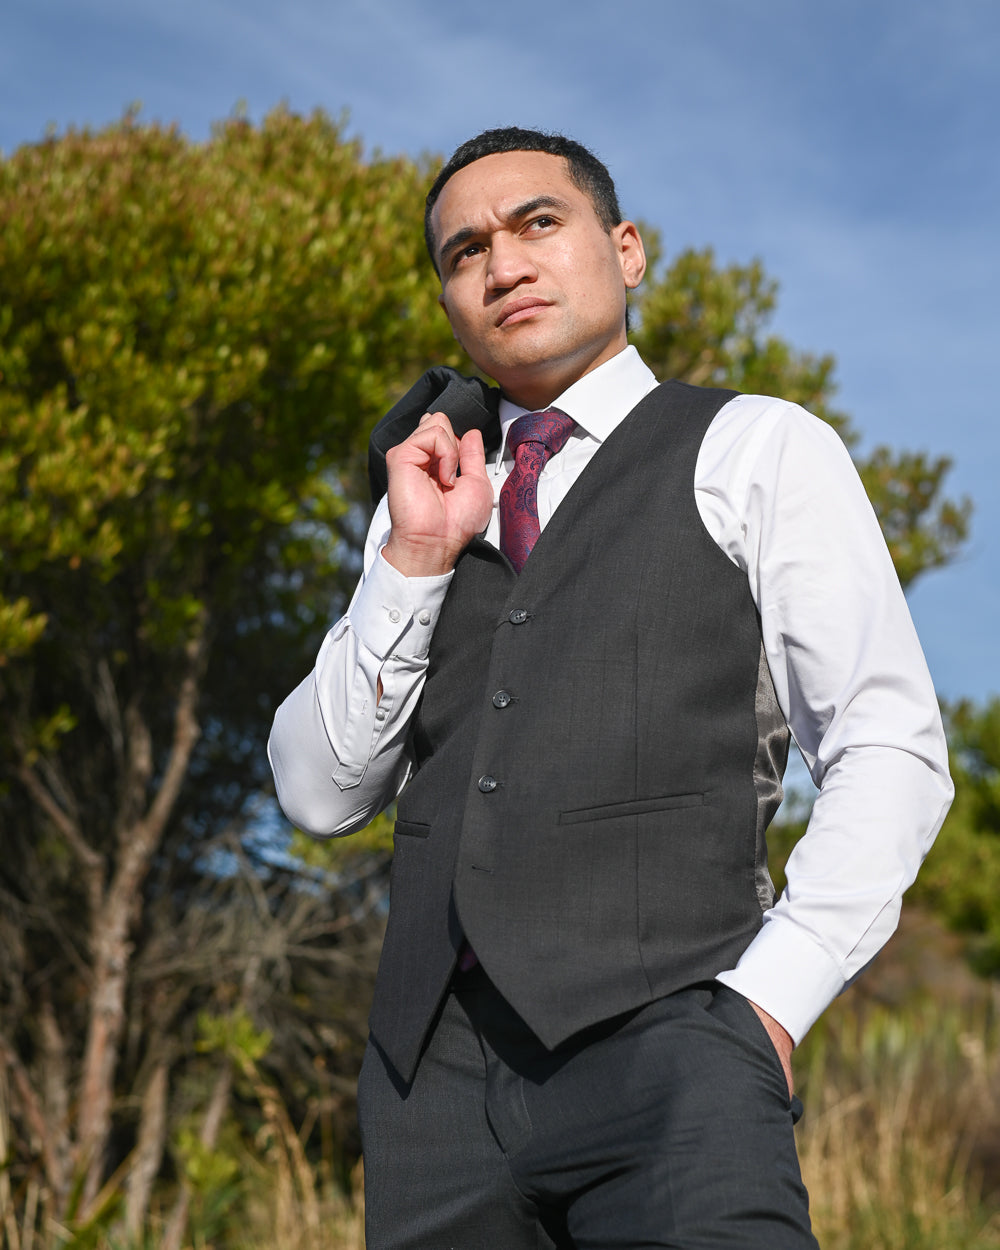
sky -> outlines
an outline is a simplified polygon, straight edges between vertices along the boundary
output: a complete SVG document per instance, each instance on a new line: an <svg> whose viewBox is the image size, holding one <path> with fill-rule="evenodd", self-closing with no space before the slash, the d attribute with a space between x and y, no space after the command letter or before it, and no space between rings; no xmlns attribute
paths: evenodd
<svg viewBox="0 0 1000 1250"><path fill-rule="evenodd" d="M175 123L194 140L209 137L211 125L241 107L255 120L282 102L302 113L319 107L345 122L370 152L443 155L486 126L516 124L566 132L596 150L616 176L625 213L658 227L669 255L685 246L713 247L721 263L760 259L781 290L772 328L799 349L836 356L837 406L850 415L866 450L878 444L952 457L948 494L971 497L975 507L971 538L953 566L925 576L910 592L910 603L938 691L947 699L1000 696L1000 406L990 371L1000 360L1000 2L993 0L554 0L538 5L492 7L465 0L4 0L0 10L0 150L8 153L56 128L108 125L137 103L144 119Z"/></svg>

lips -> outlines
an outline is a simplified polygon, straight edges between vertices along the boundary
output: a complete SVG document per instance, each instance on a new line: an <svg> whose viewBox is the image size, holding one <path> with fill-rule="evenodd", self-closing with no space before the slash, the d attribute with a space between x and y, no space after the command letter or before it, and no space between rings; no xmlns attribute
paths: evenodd
<svg viewBox="0 0 1000 1250"><path fill-rule="evenodd" d="M496 321L497 328L514 324L529 317L535 309L549 306L549 301L536 297L523 297L505 305Z"/></svg>

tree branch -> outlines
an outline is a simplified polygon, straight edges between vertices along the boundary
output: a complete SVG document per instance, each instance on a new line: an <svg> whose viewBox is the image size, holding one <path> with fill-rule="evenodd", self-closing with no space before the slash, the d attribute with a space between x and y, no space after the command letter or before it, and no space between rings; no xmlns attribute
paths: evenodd
<svg viewBox="0 0 1000 1250"><path fill-rule="evenodd" d="M186 647L186 668L174 713L174 735L162 783L145 818L119 830L120 857L101 909L91 916L91 945L94 961L94 978L87 1038L81 1072L78 1141L79 1161L87 1170L82 1193L85 1204L94 1198L100 1184L104 1152L110 1136L114 1078L125 1022L125 1004L132 951L129 933L142 904L142 884L178 796L200 731L195 714L207 649L204 615ZM131 728L137 735L129 755L135 757L140 778L149 739L148 727L139 720Z"/></svg>
<svg viewBox="0 0 1000 1250"><path fill-rule="evenodd" d="M185 672L179 690L174 716L174 735L163 777L153 801L145 817L130 828L122 831L125 862L148 859L159 842L185 779L191 755L200 735L196 712L200 691L200 684L208 651L207 622L204 614L196 632L187 643Z"/></svg>
<svg viewBox="0 0 1000 1250"><path fill-rule="evenodd" d="M17 776L36 804L49 819L76 856L86 875L88 896L92 911L98 910L101 903L104 869L104 858L87 842L79 825L56 801L32 767L22 757L17 766Z"/></svg>
<svg viewBox="0 0 1000 1250"><path fill-rule="evenodd" d="M14 1050L0 1036L0 1059L12 1076L15 1089L19 1099L26 1124L40 1151L47 1179L54 1192L59 1192L59 1163L43 1107L36 1095L27 1072Z"/></svg>
<svg viewBox="0 0 1000 1250"><path fill-rule="evenodd" d="M138 1241L148 1209L154 1181L160 1168L167 1132L168 1066L162 1059L155 1067L143 1095L139 1132L127 1183L125 1227L130 1240Z"/></svg>

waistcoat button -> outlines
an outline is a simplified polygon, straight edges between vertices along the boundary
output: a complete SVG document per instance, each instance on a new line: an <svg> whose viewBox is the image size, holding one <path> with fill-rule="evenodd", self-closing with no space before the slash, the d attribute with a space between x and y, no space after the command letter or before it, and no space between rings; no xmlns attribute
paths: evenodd
<svg viewBox="0 0 1000 1250"><path fill-rule="evenodd" d="M528 612L524 609L519 608L511 611L508 618L510 622L515 625L523 624L528 619Z"/></svg>
<svg viewBox="0 0 1000 1250"><path fill-rule="evenodd" d="M509 691L502 689L495 693L491 700L495 708L501 709L505 708L510 704L512 697Z"/></svg>
<svg viewBox="0 0 1000 1250"><path fill-rule="evenodd" d="M488 774L481 776L478 782L478 788L483 793L489 793L495 790L498 784L496 778Z"/></svg>

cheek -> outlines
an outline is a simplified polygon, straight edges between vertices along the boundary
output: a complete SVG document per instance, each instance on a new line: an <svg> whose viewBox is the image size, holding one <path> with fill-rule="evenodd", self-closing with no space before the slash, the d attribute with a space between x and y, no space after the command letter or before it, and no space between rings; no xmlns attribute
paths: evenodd
<svg viewBox="0 0 1000 1250"><path fill-rule="evenodd" d="M462 302L453 298L443 300L441 305L449 321L452 331L456 338L460 338L467 330L471 323L468 311Z"/></svg>
<svg viewBox="0 0 1000 1250"><path fill-rule="evenodd" d="M598 313L598 305L602 305L610 298L616 298L619 288L624 289L624 281L618 263L603 246L584 251L568 249L560 258L560 270L563 276L563 289L583 315Z"/></svg>

